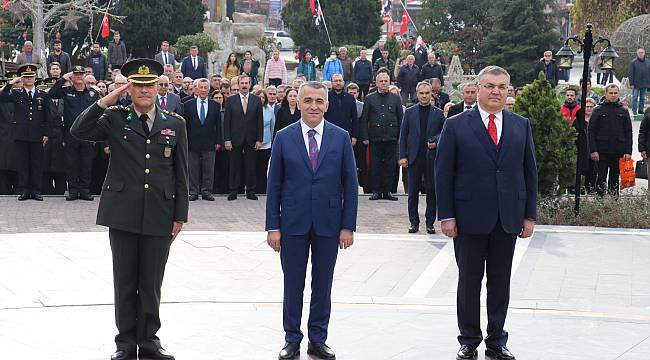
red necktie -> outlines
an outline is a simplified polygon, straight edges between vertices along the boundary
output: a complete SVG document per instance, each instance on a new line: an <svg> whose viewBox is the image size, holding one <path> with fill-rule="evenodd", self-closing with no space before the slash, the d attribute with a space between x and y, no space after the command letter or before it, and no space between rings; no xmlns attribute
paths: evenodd
<svg viewBox="0 0 650 360"><path fill-rule="evenodd" d="M496 115L494 114L489 114L488 132L494 143L496 145L498 144L497 129L495 121Z"/></svg>
<svg viewBox="0 0 650 360"><path fill-rule="evenodd" d="M166 110L166 103L165 98L167 97L161 97L161 109Z"/></svg>

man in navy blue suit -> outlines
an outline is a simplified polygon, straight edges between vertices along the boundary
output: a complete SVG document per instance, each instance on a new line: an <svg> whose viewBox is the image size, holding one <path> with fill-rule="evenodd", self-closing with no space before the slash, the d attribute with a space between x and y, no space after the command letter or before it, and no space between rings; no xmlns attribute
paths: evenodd
<svg viewBox="0 0 650 360"><path fill-rule="evenodd" d="M267 243L280 254L284 278L283 322L286 342L279 355L279 359L292 359L299 356L303 334L300 329L307 262L311 248L312 274L310 312L308 322L308 353L327 360L335 359L335 353L325 344L331 309L331 289L338 248L345 249L353 244L353 233L356 229L358 186L354 156L350 138L346 131L323 119L328 106L328 94L325 86L317 82L309 82L301 85L298 96L302 119L278 132L273 145L268 180L266 216Z"/></svg>
<svg viewBox="0 0 650 360"><path fill-rule="evenodd" d="M524 238L532 236L536 215L537 173L533 139L529 120L504 109L510 77L506 70L496 66L487 66L478 75L478 106L448 119L440 137L436 162L436 182L439 216L443 233L447 236L454 238L454 249L459 272L457 295L457 315L460 334L458 338L461 347L457 355L458 360L477 358L477 348L483 339L480 324L480 295L482 278L487 272L487 305L488 319L485 355L497 359L516 359L506 347L508 335L504 327L508 307L512 261L517 236Z"/></svg>
<svg viewBox="0 0 650 360"><path fill-rule="evenodd" d="M408 209L410 225L409 233L415 233L419 231L420 222L418 209L419 195L423 176L425 181L426 201L426 208L425 215L427 234L435 234L434 224L436 215L436 196L434 179L435 175L434 168L437 145L445 120L442 110L432 104L432 86L427 82L420 82L416 87L416 92L419 103L410 107L405 111L403 120L401 125L399 146L400 158L399 165L408 169Z"/></svg>
<svg viewBox="0 0 650 360"><path fill-rule="evenodd" d="M198 46L190 46L190 55L184 58L181 65L181 71L185 77L189 77L194 80L201 78L207 78L207 71L204 59L198 55Z"/></svg>

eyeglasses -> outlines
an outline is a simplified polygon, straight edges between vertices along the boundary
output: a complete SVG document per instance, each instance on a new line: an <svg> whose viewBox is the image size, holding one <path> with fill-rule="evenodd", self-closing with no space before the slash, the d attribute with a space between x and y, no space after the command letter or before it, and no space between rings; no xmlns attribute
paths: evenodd
<svg viewBox="0 0 650 360"><path fill-rule="evenodd" d="M508 85L503 85L505 84L499 85L497 85L489 83L487 84L478 84L482 87L490 91L497 89L502 92L504 92L508 91Z"/></svg>
<svg viewBox="0 0 650 360"><path fill-rule="evenodd" d="M160 86L169 86L169 83L159 83Z"/></svg>
<svg viewBox="0 0 650 360"><path fill-rule="evenodd" d="M586 108L593 108L596 106L590 105L586 105Z"/></svg>

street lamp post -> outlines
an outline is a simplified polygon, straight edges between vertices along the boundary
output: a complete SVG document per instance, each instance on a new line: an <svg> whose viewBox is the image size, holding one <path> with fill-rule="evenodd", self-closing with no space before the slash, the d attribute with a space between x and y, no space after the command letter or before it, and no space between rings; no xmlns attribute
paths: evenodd
<svg viewBox="0 0 650 360"><path fill-rule="evenodd" d="M575 194L575 202L574 211L577 216L580 210L581 178L580 160L582 155L580 145L581 141L587 135L585 129L585 110L587 95L587 84L589 72L589 65L591 56L596 54L595 50L596 46L602 43L607 43L607 48L597 55L601 57L602 62L601 69L605 70L609 70L613 69L613 60L619 56L612 47L609 40L600 36L596 42L593 41L592 28L592 24L587 24L583 41L576 36L571 37L566 40L564 45L556 54L559 59L559 68L564 69L571 69L575 54L569 46L569 41L572 41L580 45L579 53L582 52L584 59L581 83L581 103L582 109L578 112L576 120L574 123L578 136L575 186L574 190Z"/></svg>

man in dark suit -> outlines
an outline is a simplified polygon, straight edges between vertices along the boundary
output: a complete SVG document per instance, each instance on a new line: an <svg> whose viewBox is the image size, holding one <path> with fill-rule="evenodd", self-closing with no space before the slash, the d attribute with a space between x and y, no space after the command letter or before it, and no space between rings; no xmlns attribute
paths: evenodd
<svg viewBox="0 0 650 360"><path fill-rule="evenodd" d="M532 236L536 215L537 175L534 144L529 120L504 110L510 76L503 68L489 65L478 74L479 89L478 106L447 121L440 137L436 162L436 185L439 214L442 230L446 236L454 238L454 249L459 272L457 295L457 313L461 347L457 355L458 360L477 358L477 348L483 339L480 324L481 279L487 273L487 305L488 319L485 356L501 360L515 358L506 347L508 335L504 328L508 305L512 262L517 236L524 238Z"/></svg>
<svg viewBox="0 0 650 360"><path fill-rule="evenodd" d="M409 233L415 233L419 231L420 220L418 210L419 195L423 176L425 181L426 203L425 221L427 234L435 234L434 225L436 214L436 198L434 178L434 172L436 149L445 119L441 109L431 104L432 88L428 82L420 82L417 86L416 90L419 103L410 107L405 112L401 126L399 147L400 155L399 165L408 169L408 209L410 225Z"/></svg>
<svg viewBox="0 0 650 360"><path fill-rule="evenodd" d="M357 103L355 97L344 90L344 82L342 74L334 74L332 77L332 90L328 92L328 99L329 105L325 117L326 120L338 126L347 131L350 135L353 147L356 145L358 128Z"/></svg>
<svg viewBox="0 0 650 360"><path fill-rule="evenodd" d="M226 150L230 152L229 184L230 188L229 201L235 200L241 183L241 169L242 157L245 166L246 184L246 197L251 200L258 200L255 194L256 180L256 162L257 156L256 151L261 147L263 139L263 110L260 98L249 93L250 79L247 75L243 74L238 77L239 92L232 95L226 100L224 116L224 145Z"/></svg>
<svg viewBox="0 0 650 360"><path fill-rule="evenodd" d="M299 105L303 114L302 119L277 133L273 146L268 181L268 192L266 212L267 243L280 254L284 278L284 299L283 322L286 342L278 359L292 359L299 355L303 334L300 329L307 262L311 248L312 273L310 313L308 323L308 353L327 360L335 359L335 353L325 344L331 309L331 289L338 248L345 249L353 244L353 233L356 229L358 185L353 151L348 133L323 118L328 106L326 87L320 83L309 82L302 85L299 92Z"/></svg>
<svg viewBox="0 0 650 360"><path fill-rule="evenodd" d="M168 64L172 65L173 69L177 68L176 67L176 62L175 58L173 54L169 52L170 45L169 42L165 40L166 41L162 41L160 48L160 52L154 56L154 60L158 61L163 66Z"/></svg>
<svg viewBox="0 0 650 360"><path fill-rule="evenodd" d="M19 201L31 199L39 201L43 200L41 191L44 147L48 142L48 136L52 114L50 108L51 101L47 93L35 87L35 82L37 66L33 64L26 64L19 67L18 72L19 77L10 81L8 85L13 85L22 80L23 86L22 91L14 91L11 86L5 86L0 93L0 102L10 102L14 104L14 116L10 132L10 138L13 142L13 151L18 177L17 186L20 192Z"/></svg>
<svg viewBox="0 0 650 360"><path fill-rule="evenodd" d="M448 119L456 115L468 110L472 110L476 105L477 100L478 88L476 84L472 83L466 83L461 86L461 94L463 98L463 102L459 102L459 103L455 105L450 107L448 113L447 117Z"/></svg>
<svg viewBox="0 0 650 360"><path fill-rule="evenodd" d="M200 193L203 200L214 201L212 191L214 178L215 152L220 149L221 115L220 105L212 100L208 99L210 85L208 79L203 78L195 80L196 97L184 103L183 108L185 109L184 116L186 120L188 137L189 159L190 196L189 200L194 201L198 199Z"/></svg>
<svg viewBox="0 0 650 360"><path fill-rule="evenodd" d="M193 45L190 49L190 55L183 59L181 67L181 71L185 77L189 77L194 80L200 78L207 78L207 71L204 59L198 55L198 47Z"/></svg>
<svg viewBox="0 0 650 360"><path fill-rule="evenodd" d="M163 276L171 245L187 220L188 211L187 162L187 141L185 121L180 116L165 111L156 106L156 83L163 70L162 65L151 59L136 59L128 62L120 69L129 81L86 109L75 121L70 131L72 135L86 141L105 142L111 147L111 158L103 188L97 216L97 224L109 227L109 236L113 259L113 270L115 294L115 317L119 333L115 338L117 350L110 360L150 359L157 360L173 360L174 356L162 348L160 341L156 334L161 325L159 311ZM132 106L114 105L126 90L132 94Z"/></svg>
<svg viewBox="0 0 650 360"><path fill-rule="evenodd" d="M158 80L157 87L158 85L158 93L156 99L157 104L161 109L181 115L183 115L183 105L181 101L180 97L172 92L169 92L170 82L168 77L164 75L161 75Z"/></svg>

